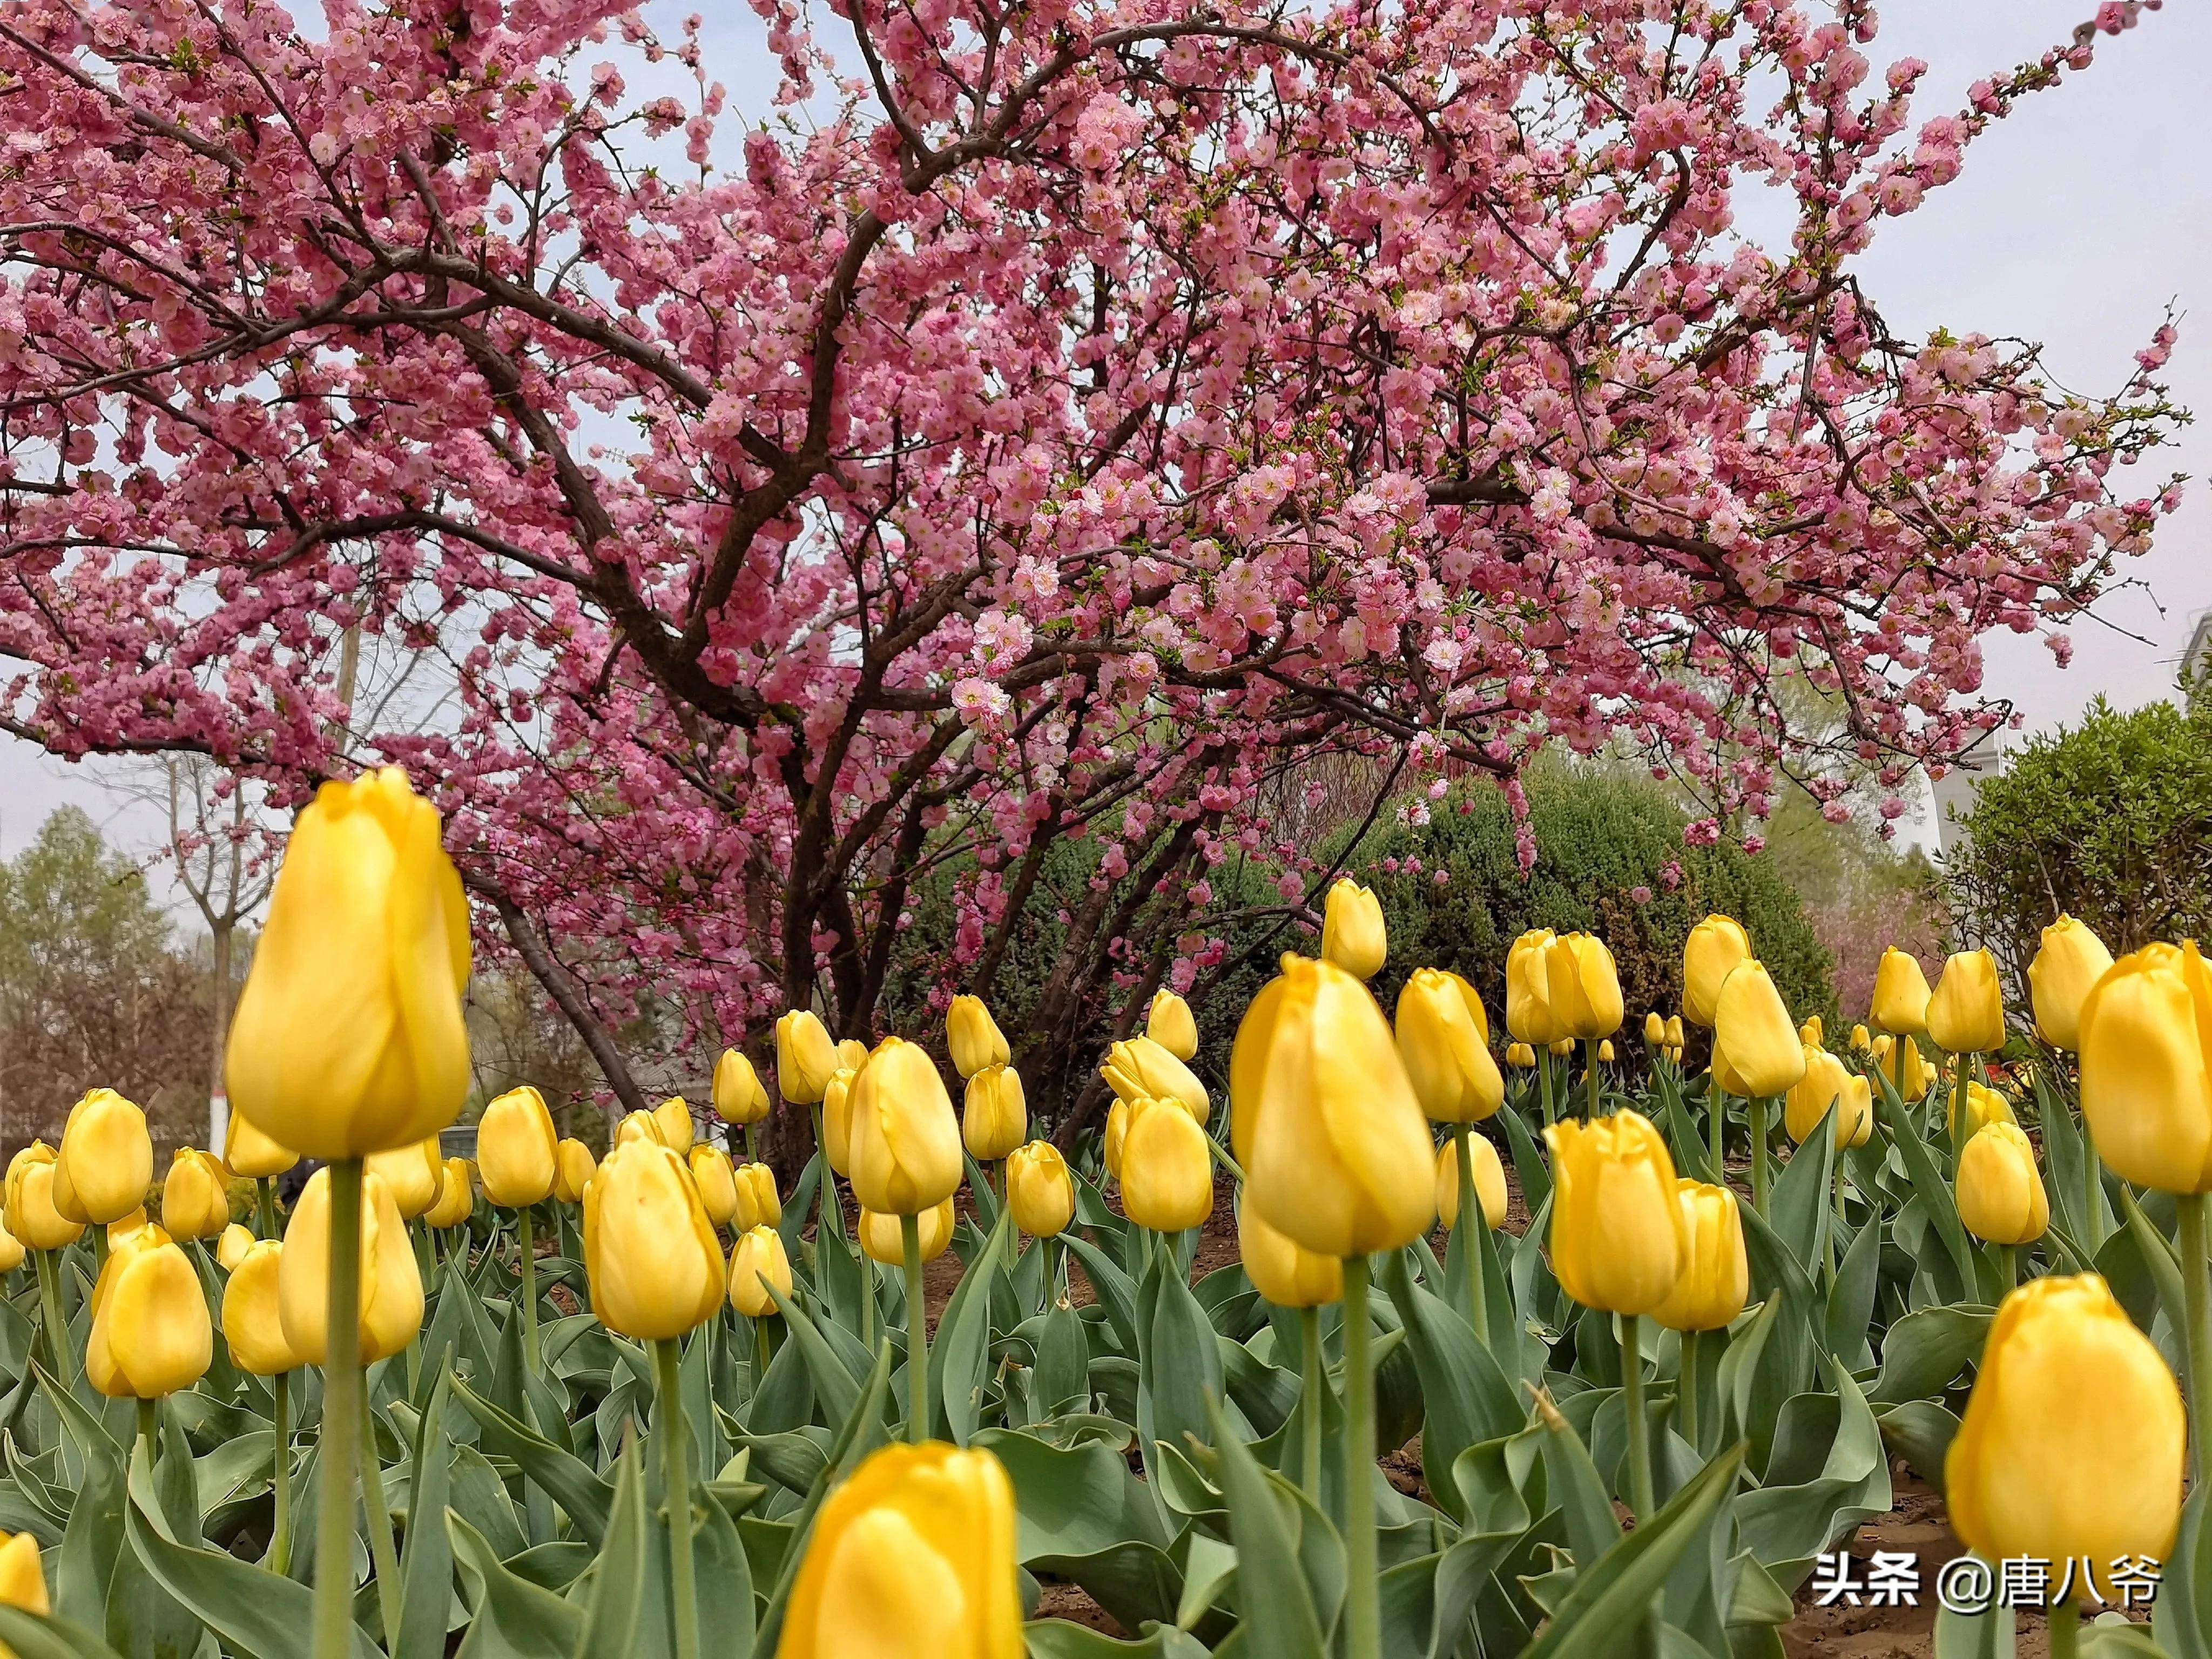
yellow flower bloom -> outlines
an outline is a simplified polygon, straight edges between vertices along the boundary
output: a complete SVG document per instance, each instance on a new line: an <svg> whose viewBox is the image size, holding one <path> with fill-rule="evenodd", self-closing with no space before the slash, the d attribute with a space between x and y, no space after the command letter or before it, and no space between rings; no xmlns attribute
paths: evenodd
<svg viewBox="0 0 2212 1659"><path fill-rule="evenodd" d="M5 1182L5 1219L8 1231L30 1249L59 1249L76 1241L85 1224L62 1216L54 1206L53 1193L58 1157L53 1148L37 1139L11 1158Z"/></svg>
<svg viewBox="0 0 2212 1659"><path fill-rule="evenodd" d="M1130 1101L1139 1098L1171 1099L1180 1103L1202 1126L1211 1115L1208 1091L1187 1066L1165 1048L1150 1037L1141 1036L1114 1042L1100 1073L1120 1100Z"/></svg>
<svg viewBox="0 0 2212 1659"><path fill-rule="evenodd" d="M1644 1040L1648 1047L1657 1048L1665 1047L1665 1021L1656 1011L1647 1012L1644 1024Z"/></svg>
<svg viewBox="0 0 2212 1659"><path fill-rule="evenodd" d="M391 1187L380 1174L366 1170L362 1176L358 1329L361 1360L364 1365L403 1351L419 1332L424 1311L424 1294L417 1262ZM325 1364L327 1353L327 1315L331 1214L330 1170L325 1167L311 1175L286 1224L279 1281L279 1308L285 1339L305 1363Z"/></svg>
<svg viewBox="0 0 2212 1659"><path fill-rule="evenodd" d="M1990 1123L2016 1124L2017 1118L2011 1103L2002 1094L1980 1083L1968 1079L1965 1093L1966 1123L1963 1133L1970 1138ZM1954 1137L1961 1133L1959 1122L1959 1102L1954 1095L1950 1100L1947 1112L1947 1131Z"/></svg>
<svg viewBox="0 0 2212 1659"><path fill-rule="evenodd" d="M111 1252L94 1286L93 1319L85 1356L85 1378L104 1396L155 1400L189 1387L204 1375L212 1358L213 1322L197 1273L183 1250L157 1229L145 1227Z"/></svg>
<svg viewBox="0 0 2212 1659"><path fill-rule="evenodd" d="M1262 1299L1279 1307L1317 1308L1342 1299L1342 1260L1308 1251L1270 1226L1248 1201L1237 1206L1239 1253L1246 1274Z"/></svg>
<svg viewBox="0 0 2212 1659"><path fill-rule="evenodd" d="M2045 1042L2058 1048L2072 1051L2080 1048L2080 1012L2091 989L2113 965L2114 958L2098 935L2086 925L2063 912L2055 922L2041 931L2039 950L2027 969L2037 1029Z"/></svg>
<svg viewBox="0 0 2212 1659"><path fill-rule="evenodd" d="M731 1258L728 1295L732 1310L747 1317L757 1318L777 1315L780 1311L767 1286L770 1286L788 1299L793 1291L793 1277L787 1255L779 1232L768 1225L757 1225L737 1237Z"/></svg>
<svg viewBox="0 0 2212 1659"><path fill-rule="evenodd" d="M611 1139L610 1149L635 1141L665 1146L666 1143L659 1117L652 1109L636 1109L626 1113L617 1122Z"/></svg>
<svg viewBox="0 0 2212 1659"><path fill-rule="evenodd" d="M1716 1079L1727 1093L1753 1098L1784 1095L1803 1079L1806 1063L1805 1048L1765 967L1755 958L1739 965L1723 985L1716 1005L1713 1068Z"/></svg>
<svg viewBox="0 0 2212 1659"><path fill-rule="evenodd" d="M1505 1021L1510 1036L1534 1048L1547 1048L1565 1034L1551 1007L1547 954L1556 936L1550 929L1533 929L1521 934L1507 951Z"/></svg>
<svg viewBox="0 0 2212 1659"><path fill-rule="evenodd" d="M718 1060L712 1084L712 1103L716 1114L726 1122L741 1127L764 1121L769 1111L768 1093L749 1057L736 1048L726 1048Z"/></svg>
<svg viewBox="0 0 2212 1659"><path fill-rule="evenodd" d="M1502 1164L1494 1146L1485 1135L1469 1134L1474 1188L1486 1228L1494 1231L1503 1224L1508 1209L1508 1191ZM1437 1152L1435 1178L1435 1200L1439 1222L1447 1231L1457 1227L1459 1206L1458 1170L1455 1139L1446 1139Z"/></svg>
<svg viewBox="0 0 2212 1659"><path fill-rule="evenodd" d="M12 1534L0 1533L0 1603L46 1618L52 1612L43 1573L42 1558L36 1535L27 1532Z"/></svg>
<svg viewBox="0 0 2212 1659"><path fill-rule="evenodd" d="M1488 1023L1477 993L1465 979L1449 971L1423 968L1410 975L1396 1002L1395 1039L1399 1055L1417 1099L1430 1119L1442 1122L1475 1122L1491 1116L1504 1102L1504 1081L1489 1048Z"/></svg>
<svg viewBox="0 0 2212 1659"><path fill-rule="evenodd" d="M539 1203L551 1195L559 1173L559 1141L553 1120L540 1091L525 1085L501 1095L486 1105L478 1122L477 1158L486 1196L494 1206L518 1209Z"/></svg>
<svg viewBox="0 0 2212 1659"><path fill-rule="evenodd" d="M596 1170L597 1161L590 1148L579 1139L569 1138L559 1142L555 1194L564 1203L580 1203L585 1188Z"/></svg>
<svg viewBox="0 0 2212 1659"><path fill-rule="evenodd" d="M228 1114L222 1162L234 1176L246 1179L268 1179L287 1172L297 1164L301 1154L283 1146L258 1129L239 1112Z"/></svg>
<svg viewBox="0 0 2212 1659"><path fill-rule="evenodd" d="M1053 1237L1065 1231L1074 1217L1076 1197L1072 1175L1060 1152L1050 1141L1039 1139L1015 1149L1008 1157L1006 1166L1006 1201L1017 1227L1032 1237Z"/></svg>
<svg viewBox="0 0 2212 1659"><path fill-rule="evenodd" d="M1893 946L1887 948L1878 963L1870 1012L1873 1024L1886 1032L1902 1036L1927 1032L1930 991L1917 958Z"/></svg>
<svg viewBox="0 0 2212 1659"><path fill-rule="evenodd" d="M1149 1007L1146 1034L1181 1061L1188 1062L1195 1057L1199 1039L1193 1012L1184 999L1169 989L1157 991Z"/></svg>
<svg viewBox="0 0 2212 1659"><path fill-rule="evenodd" d="M1570 1297L1587 1307L1631 1316L1650 1312L1664 1304L1687 1261L1691 1243L1671 1158L1656 1127L1634 1111L1624 1110L1591 1123L1565 1119L1547 1129L1554 1180L1549 1249L1553 1273Z"/></svg>
<svg viewBox="0 0 2212 1659"><path fill-rule="evenodd" d="M1506 1054L1508 1064L1520 1069L1530 1069L1535 1066L1535 1054L1533 1047L1527 1042L1514 1042L1508 1044Z"/></svg>
<svg viewBox="0 0 2212 1659"><path fill-rule="evenodd" d="M251 1241L230 1273L222 1303L222 1329L233 1364L240 1370L264 1377L296 1369L304 1360L285 1334L280 1311L283 1245L276 1240Z"/></svg>
<svg viewBox="0 0 2212 1659"><path fill-rule="evenodd" d="M224 1228L218 1239L216 1254L218 1265L226 1273L234 1272L246 1253L256 1241L252 1233L241 1224L231 1223Z"/></svg>
<svg viewBox="0 0 2212 1659"><path fill-rule="evenodd" d="M773 1170L765 1164L755 1162L737 1166L734 1172L744 1205L749 1203L752 1225L779 1225L781 1218L781 1200Z"/></svg>
<svg viewBox="0 0 2212 1659"><path fill-rule="evenodd" d="M980 998L964 994L953 997L948 1009L946 1024L949 1052L956 1071L964 1079L972 1078L987 1067L1008 1066L1012 1056L1007 1041Z"/></svg>
<svg viewBox="0 0 2212 1659"><path fill-rule="evenodd" d="M836 1049L819 1018L807 1010L787 1012L775 1025L777 1084L783 1098L796 1104L811 1105L819 1102L830 1076L840 1067Z"/></svg>
<svg viewBox="0 0 2212 1659"><path fill-rule="evenodd" d="M456 1155L444 1160L439 1197L422 1218L428 1227L448 1231L465 1224L473 1214L475 1197L474 1181L470 1161Z"/></svg>
<svg viewBox="0 0 2212 1659"><path fill-rule="evenodd" d="M1122 1149L1125 1143L1129 1112L1129 1103L1117 1097L1109 1107L1103 1134L1103 1160L1109 1175L1118 1182L1122 1166Z"/></svg>
<svg viewBox="0 0 2212 1659"><path fill-rule="evenodd" d="M680 1156L688 1153L695 1139L695 1128L690 1103L681 1097L671 1097L653 1109L653 1115L660 1130L662 1142Z"/></svg>
<svg viewBox="0 0 2212 1659"><path fill-rule="evenodd" d="M1562 1036L1588 1041L1607 1037L1620 1028L1625 1018L1624 1001L1614 959L1603 941L1594 935L1577 933L1559 936L1547 947L1545 957L1548 1004Z"/></svg>
<svg viewBox="0 0 2212 1659"><path fill-rule="evenodd" d="M1990 1243L2014 1246L2034 1243L2046 1231L2051 1211L2031 1142L2014 1121L1991 1121L1972 1133L1960 1155L1956 1180L1956 1201L1960 1219L1969 1232Z"/></svg>
<svg viewBox="0 0 2212 1659"><path fill-rule="evenodd" d="M639 1139L612 1148L588 1187L584 1198L584 1246L592 1311L607 1328L641 1341L678 1338L714 1315L726 1293L725 1261L699 1193L681 1157L665 1146Z"/></svg>
<svg viewBox="0 0 2212 1659"><path fill-rule="evenodd" d="M1690 1021L1708 1029L1713 1025L1721 988L1735 968L1753 955L1747 933L1738 922L1724 915L1711 914L1692 929L1684 945L1682 1014Z"/></svg>
<svg viewBox="0 0 2212 1659"><path fill-rule="evenodd" d="M387 1184L403 1219L411 1219L424 1213L436 1200L443 1184L443 1164L440 1139L434 1133L420 1141L370 1155L365 1161L366 1170L380 1176Z"/></svg>
<svg viewBox="0 0 2212 1659"><path fill-rule="evenodd" d="M727 1153L720 1147L702 1142L691 1147L687 1156L687 1165L710 1221L716 1227L731 1226L738 1213L738 1200L732 1163Z"/></svg>
<svg viewBox="0 0 2212 1659"><path fill-rule="evenodd" d="M966 1151L981 1164L1006 1158L1025 1139L1028 1128L1024 1094L1018 1073L1010 1066L1000 1063L981 1068L969 1075L963 1101L962 1132Z"/></svg>
<svg viewBox="0 0 2212 1659"><path fill-rule="evenodd" d="M1677 1200L1684 1221L1687 1248L1681 1272L1668 1297L1652 1313L1656 1323L1680 1333L1723 1328L1742 1312L1747 1299L1749 1283L1747 1253L1737 1198L1727 1188L1683 1179L1677 1182Z"/></svg>
<svg viewBox="0 0 2212 1659"><path fill-rule="evenodd" d="M1347 877L1340 877L1329 890L1325 901L1321 957L1363 981L1370 979L1383 965L1387 954L1387 931L1379 900L1372 891Z"/></svg>
<svg viewBox="0 0 2212 1659"><path fill-rule="evenodd" d="M173 1239L189 1241L216 1237L229 1224L230 1212L227 1188L227 1171L211 1154L195 1148L178 1148L162 1188L162 1227Z"/></svg>
<svg viewBox="0 0 2212 1659"><path fill-rule="evenodd" d="M855 1231L863 1253L874 1261L896 1268L903 1264L903 1238L902 1217L865 1210L860 1211ZM919 1213L916 1218L920 1261L926 1264L944 1254L955 1233L956 1216L953 1200L949 1197L941 1203Z"/></svg>
<svg viewBox="0 0 2212 1659"><path fill-rule="evenodd" d="M850 1117L853 1085L858 1075L857 1070L842 1066L833 1073L825 1086L821 1103L822 1153L833 1172L850 1177Z"/></svg>
<svg viewBox="0 0 2212 1659"><path fill-rule="evenodd" d="M1212 1164L1203 1129L1176 1102L1141 1099L1129 1103L1127 1130L1122 1146L1121 1182L1124 1212L1133 1224L1158 1231L1174 1232L1200 1225L1211 1213L1213 1198Z"/></svg>
<svg viewBox="0 0 2212 1659"><path fill-rule="evenodd" d="M919 1213L953 1194L964 1176L959 1127L940 1073L925 1050L896 1037L887 1037L877 1047L851 1087L849 1108L849 1179L860 1206L889 1214Z"/></svg>
<svg viewBox="0 0 2212 1659"><path fill-rule="evenodd" d="M2001 992L1994 956L1985 949L1956 953L1948 958L1928 1005L1927 1032L1938 1047L1952 1054L1994 1051L2002 1047L2007 1037Z"/></svg>
<svg viewBox="0 0 2212 1659"><path fill-rule="evenodd" d="M140 1206L153 1180L154 1154L143 1110L111 1088L95 1088L83 1096L70 1109L58 1149L56 1201L64 1215L101 1225L111 1224Z"/></svg>

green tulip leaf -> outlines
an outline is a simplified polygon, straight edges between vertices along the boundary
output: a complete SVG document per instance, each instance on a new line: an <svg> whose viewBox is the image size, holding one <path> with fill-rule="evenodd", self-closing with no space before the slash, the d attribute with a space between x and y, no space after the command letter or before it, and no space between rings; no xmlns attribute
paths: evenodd
<svg viewBox="0 0 2212 1659"><path fill-rule="evenodd" d="M96 1635L76 1622L58 1616L43 1617L11 1606L0 1605L0 1643L4 1643L21 1659L122 1659L118 1655Z"/></svg>
<svg viewBox="0 0 2212 1659"><path fill-rule="evenodd" d="M576 1456L564 1451L456 1378L450 1382L452 1395L476 1420L484 1449L512 1459L559 1504L581 1532L595 1544L604 1539L612 1494L611 1484Z"/></svg>
<svg viewBox="0 0 2212 1659"><path fill-rule="evenodd" d="M1238 1555L1237 1602L1249 1641L1271 1659L1328 1659L1324 1631L1315 1606L1294 1530L1299 1511L1293 1490L1278 1476L1263 1469L1242 1442L1222 1422L1215 1405L1215 1431L1232 1540Z"/></svg>
<svg viewBox="0 0 2212 1659"><path fill-rule="evenodd" d="M584 1611L566 1599L509 1571L484 1536L455 1510L446 1513L453 1556L465 1580L476 1587L473 1616L455 1659L571 1659L585 1620Z"/></svg>
<svg viewBox="0 0 2212 1659"><path fill-rule="evenodd" d="M453 1577L450 1537L443 1525L412 1525L413 1516L442 1516L449 1504L451 1460L445 1425L451 1394L450 1373L440 1376L433 1384L416 1431L409 1498L410 1516L401 1561L402 1607L398 1640L392 1659L444 1659Z"/></svg>
<svg viewBox="0 0 2212 1659"><path fill-rule="evenodd" d="M618 1462L605 1540L591 1571L591 1588L574 1654L576 1659L629 1659L637 1636L637 1627L646 1590L645 1574L647 1523L637 1441L633 1437Z"/></svg>

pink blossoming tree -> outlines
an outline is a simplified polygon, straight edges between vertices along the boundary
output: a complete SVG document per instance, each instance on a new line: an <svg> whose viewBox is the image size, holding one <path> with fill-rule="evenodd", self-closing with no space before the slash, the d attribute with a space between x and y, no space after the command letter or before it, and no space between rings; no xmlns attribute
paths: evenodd
<svg viewBox="0 0 2212 1659"><path fill-rule="evenodd" d="M1284 914L1305 914L1327 872L1297 830L1310 796L1363 781L1351 818L1469 770L1510 782L1539 743L1627 745L1698 788L1719 826L1755 820L1785 776L1835 800L1847 768L1896 786L2005 717L1979 695L1981 635L2051 629L2090 603L2175 497L2116 474L2168 431L2163 326L2109 399L2059 391L2027 347L1967 331L1900 338L1855 270L1887 219L1925 208L1984 130L2137 18L2114 3L2045 58L1973 86L1963 110L1916 112L1924 65L1869 59L1875 16L1860 0L1410 0L1402 8L1129 0L837 0L818 37L793 0L754 0L781 68L776 119L739 131L697 42L596 0L330 0L318 31L264 0L15 0L0 15L0 631L6 728L64 755L191 750L293 792L354 756L382 753L434 788L483 915L592 1042L618 1097L637 1097L616 1033L647 999L711 1045L809 1002L841 1033L867 1034L921 884L957 907L943 987L993 994L1024 907L1064 911L1066 948L1029 1006L1001 1009L1044 1100L1069 1100L1101 1020L1128 1026L1153 985L1203 983L1231 918L1208 870L1238 851L1279 869ZM357 708L340 659L368 641L434 662L443 690L428 712ZM1806 729L1768 690L1785 672L1822 690L1841 718ZM676 70L691 94L639 100L624 85ZM1085 880L1057 883L1047 853L1072 844Z"/></svg>

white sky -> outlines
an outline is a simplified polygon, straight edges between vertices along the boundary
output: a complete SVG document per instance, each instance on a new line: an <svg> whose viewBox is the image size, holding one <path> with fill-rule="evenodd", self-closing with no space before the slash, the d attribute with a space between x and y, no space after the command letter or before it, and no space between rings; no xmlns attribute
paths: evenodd
<svg viewBox="0 0 2212 1659"><path fill-rule="evenodd" d="M1994 125L1970 150L1963 176L1904 221L1888 222L1859 270L1893 327L1911 337L1938 325L2041 341L2052 374L2077 390L2101 393L2118 386L2169 301L2182 312L2180 341L2166 374L2176 400L2205 415L2177 446L2121 480L2126 492L2148 494L2171 471L2191 474L2185 506L2130 574L2142 585L2112 595L2075 630L2075 663L2062 673L2037 640L1998 635L1986 641L1989 690L2014 699L2033 730L2069 720L2100 692L2125 708L2166 696L2194 618L2212 599L2212 105L2203 83L2212 58L2212 7L2199 0L2171 0L2133 32L2100 40L2096 64ZM1971 81L2039 56L2094 10L2094 0L1908 0L1892 7L1869 52L1878 69L1905 55L1931 64L1915 116L1959 107ZM82 805L125 847L147 847L163 833L159 815L103 785L103 763L67 765L18 740L0 736L0 856L15 852L57 805ZM769 63L757 19L737 5L720 9L706 35L708 71L731 88L717 149L733 147L743 114L764 115ZM844 57L843 23L817 7L828 44Z"/></svg>

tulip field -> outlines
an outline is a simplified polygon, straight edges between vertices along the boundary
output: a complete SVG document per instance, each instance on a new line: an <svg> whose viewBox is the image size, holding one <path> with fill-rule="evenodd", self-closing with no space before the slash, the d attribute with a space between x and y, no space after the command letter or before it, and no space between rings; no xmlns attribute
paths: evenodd
<svg viewBox="0 0 2212 1659"><path fill-rule="evenodd" d="M1220 1030L1164 992L1140 1030L1097 1057L1113 1107L1070 1151L1030 1138L1018 1066L986 1007L956 997L941 1029L840 1042L805 1009L776 1023L772 1066L728 1051L712 1069L710 1115L679 1099L621 1120L604 1155L557 1135L543 1098L524 1087L483 1108L475 1164L437 1155L467 1073L456 1006L469 961L431 811L391 772L325 790L296 831L231 1041L237 1115L224 1148L179 1152L157 1188L143 1114L104 1089L8 1168L0 1327L0 1640L22 1659L717 1656L1238 1659L1773 1655L1821 1562L1893 1504L1896 1466L1940 1488L1960 1541L1987 1562L2041 1562L2050 1607L1942 1610L1936 1653L1995 1656L2045 1619L2051 1652L2198 1658L2212 1642L2212 1554L2181 1378L2212 1375L2204 1188L2212 1185L2212 975L2191 944L2112 958L2088 930L2059 918L2030 971L2033 1007L2009 1010L1985 953L1954 955L1932 987L1904 952L1885 957L1866 1024L1834 1035L1787 1009L1741 927L1715 915L1687 939L1681 1009L1628 1011L1602 940L1538 931L1515 944L1500 987L1417 968L1387 1011L1368 990L1389 954L1374 898L1349 880L1331 891L1318 956L1297 955ZM786 1179L743 1152L774 1113L804 1114L817 1151ZM340 853L383 871L383 908L331 918L329 869ZM287 1212L271 1187L306 1152L323 1161ZM2030 1062L1996 1061L2014 1020L2038 1033ZM1193 1272L1206 1233L1234 1236L1236 1259ZM1419 1480L1390 1480L1380 1459L1409 1449Z"/></svg>

